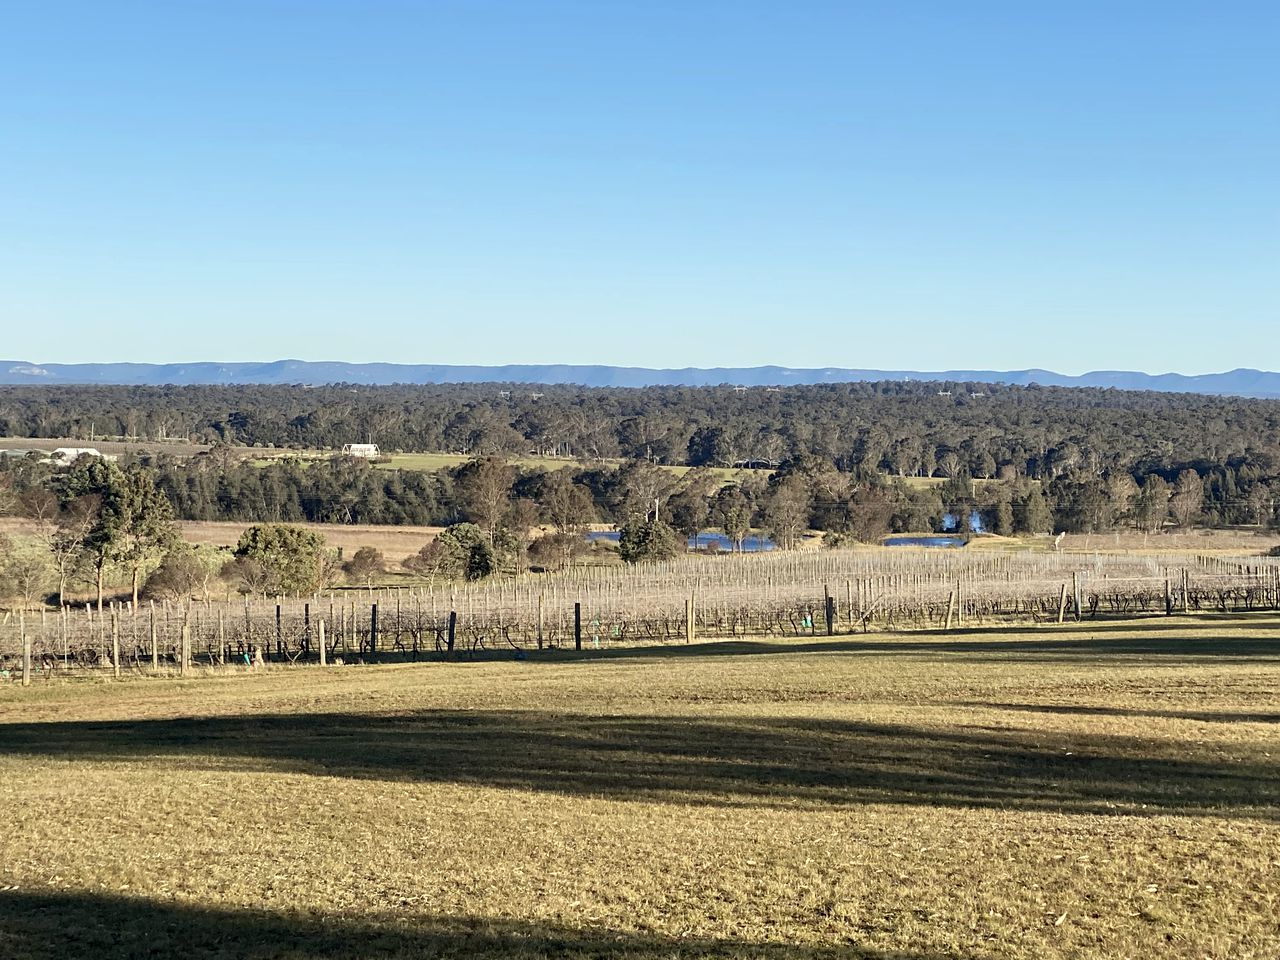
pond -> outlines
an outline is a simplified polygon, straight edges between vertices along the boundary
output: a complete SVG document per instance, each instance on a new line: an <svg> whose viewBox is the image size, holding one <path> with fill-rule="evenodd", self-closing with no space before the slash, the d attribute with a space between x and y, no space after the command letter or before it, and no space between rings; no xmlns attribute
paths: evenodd
<svg viewBox="0 0 1280 960"><path fill-rule="evenodd" d="M897 536L885 538L882 542L885 547L939 547L943 548L962 547L967 543L963 538L951 536Z"/></svg>
<svg viewBox="0 0 1280 960"><path fill-rule="evenodd" d="M688 538L687 548L691 550L705 550L713 544L721 551L728 552L734 547L732 541L722 533L714 532L701 532L694 538ZM760 552L773 550L775 545L771 539L762 535L750 535L743 539L742 552ZM594 531L586 534L586 540L618 544L619 535L618 531Z"/></svg>

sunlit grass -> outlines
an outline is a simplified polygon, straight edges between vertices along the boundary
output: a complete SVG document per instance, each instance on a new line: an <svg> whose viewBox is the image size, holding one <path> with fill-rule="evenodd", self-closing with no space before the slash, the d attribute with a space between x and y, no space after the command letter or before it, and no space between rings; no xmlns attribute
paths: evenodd
<svg viewBox="0 0 1280 960"><path fill-rule="evenodd" d="M472 957L1269 958L1278 956L1280 903L1280 621L1267 615L997 630L675 647L377 667L297 668L252 675L0 688L0 955L15 960L61 957Z"/></svg>

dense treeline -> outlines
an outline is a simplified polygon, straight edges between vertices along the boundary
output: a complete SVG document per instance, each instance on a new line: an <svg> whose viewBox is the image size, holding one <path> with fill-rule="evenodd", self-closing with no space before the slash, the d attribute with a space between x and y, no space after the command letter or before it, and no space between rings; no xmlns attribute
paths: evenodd
<svg viewBox="0 0 1280 960"><path fill-rule="evenodd" d="M124 458L125 475L153 484L177 519L204 520L438 525L460 527L456 535L417 559L421 569L476 572L573 562L589 523L614 524L627 560L670 554L683 536L714 528L739 545L751 530L763 530L785 550L811 529L827 533L827 542L873 541L887 533L978 529L1005 535L1244 524L1278 525L1277 402L1109 391L883 383L762 390L708 389L589 390L551 387L537 395L489 385L418 388L17 388L1 392L4 429L12 433L76 435L87 421L94 433L147 434L216 442L210 451L187 457ZM252 462L231 443L335 446L362 433L386 447L457 450L473 457L461 467L433 472L385 469L344 458ZM0 459L0 481L15 505L33 491L61 491L66 473L35 456ZM578 466L554 471L516 469L507 455L584 453ZM727 485L708 466L763 464ZM683 477L662 464L692 463ZM931 485L910 479L937 476Z"/></svg>
<svg viewBox="0 0 1280 960"><path fill-rule="evenodd" d="M744 471L728 484L714 470L698 467L681 474L643 459L546 471L518 469L500 456L483 456L435 473L384 469L339 457L326 461L287 460L260 465L238 458L229 446L221 445L181 461L169 457L113 462L85 454L68 467L35 455L0 458L0 512L24 516L36 526L34 540L14 543L0 535L0 595L18 595L28 604L50 594L65 598L68 583L91 583L100 605L106 580L126 576L134 601L141 587L186 597L218 574L252 593L306 590L330 581L340 570L317 534L282 525L291 522L438 524L447 529L414 556L398 558L404 568L428 577L480 577L532 567L563 568L585 551L588 526L604 520L619 529L619 554L629 563L675 556L686 538L713 528L739 548L752 529L765 531L782 550L795 547L810 529L824 532L824 543L873 542L888 532L952 530L963 535L975 530L1005 535L1103 531L1127 526L1155 534L1171 524L1184 529L1203 522L1280 526L1276 479L1251 464L1229 464L1201 473L1187 467L1169 479L1157 471L1138 478L1124 469L1095 473L1079 465L1047 481L1032 480L1007 469L1001 478L976 483L963 468L940 484L913 483L860 465L843 471L830 459L812 455L790 458L773 471ZM232 559L194 551L180 542L174 519L249 521L270 526L250 529ZM371 549L358 551L340 571L355 582L367 581L382 570L387 559Z"/></svg>
<svg viewBox="0 0 1280 960"><path fill-rule="evenodd" d="M960 383L879 382L739 390L732 387L613 389L491 384L379 387L341 385L138 388L130 387L9 387L0 389L0 435L27 437L133 437L262 446L326 449L369 439L389 451L447 451L471 456L532 454L583 459L632 458L667 464L773 467L802 456L823 457L845 472L860 466L900 476L997 477L1003 467L1013 475L1050 481L1078 471L1099 475L1122 470L1138 478L1157 471L1171 478L1187 467L1206 475L1218 467L1249 468L1274 476L1280 463L1280 402L1183 394Z"/></svg>
<svg viewBox="0 0 1280 960"><path fill-rule="evenodd" d="M170 457L127 458L122 464L146 471L180 520L440 525L473 521L493 534L499 528L550 526L566 532L599 522L623 528L632 519L658 517L686 534L713 528L738 541L752 529L766 529L781 546L791 545L808 529L870 542L887 533L971 527L997 533L1097 532L1126 527L1155 533L1168 525L1276 525L1280 516L1280 479L1249 463L1229 463L1200 473L1190 468L1137 475L1121 469L1097 472L1079 465L1049 480L1028 479L1006 468L997 479L975 481L964 468L940 483L904 479L859 466L843 471L830 459L809 455L789 459L772 470L739 471L730 484L709 468L695 468L683 474L642 460L568 467L558 470L518 469L499 456L477 457L459 467L432 472L377 468L365 461L336 457L325 460L286 459L260 464L235 456L226 446L182 460ZM57 488L64 469L31 456L0 459L0 485L14 493Z"/></svg>

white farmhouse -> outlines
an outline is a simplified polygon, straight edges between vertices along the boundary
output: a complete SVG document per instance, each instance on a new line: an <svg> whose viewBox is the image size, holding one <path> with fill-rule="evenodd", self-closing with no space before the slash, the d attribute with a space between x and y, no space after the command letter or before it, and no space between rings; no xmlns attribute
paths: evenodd
<svg viewBox="0 0 1280 960"><path fill-rule="evenodd" d="M368 443L360 444L345 444L342 449L342 455L347 456L366 459L377 459L380 455L379 449L376 444Z"/></svg>

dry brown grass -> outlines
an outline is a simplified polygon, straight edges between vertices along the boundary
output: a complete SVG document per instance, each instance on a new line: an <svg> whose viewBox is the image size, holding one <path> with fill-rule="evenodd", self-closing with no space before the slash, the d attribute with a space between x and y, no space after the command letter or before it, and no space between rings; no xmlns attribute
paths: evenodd
<svg viewBox="0 0 1280 960"><path fill-rule="evenodd" d="M1171 528L1159 534L1147 534L1130 530L1096 534L1074 534L1063 537L1062 550L1069 552L1089 553L1094 551L1151 554L1185 553L1193 555L1223 553L1260 555L1280 544L1280 534L1260 528L1254 529L1193 529L1184 531Z"/></svg>
<svg viewBox="0 0 1280 960"><path fill-rule="evenodd" d="M382 551L389 561L397 562L414 553L431 540L443 528L428 526L354 525L306 523L289 524L311 530L324 537L328 546L334 548L342 547L347 557L362 546L370 546ZM181 521L182 537L190 543L220 546L234 546L243 532L253 524L245 522Z"/></svg>
<svg viewBox="0 0 1280 960"><path fill-rule="evenodd" d="M454 957L1089 958L1267 958L1280 955L1280 641L1275 617L1227 617L1011 631L726 644L576 657L560 652L513 661L293 670L216 678L0 687L0 956L15 959L80 957Z"/></svg>
<svg viewBox="0 0 1280 960"><path fill-rule="evenodd" d="M16 517L0 517L0 534L23 537L36 535L39 531L38 525L32 521Z"/></svg>

